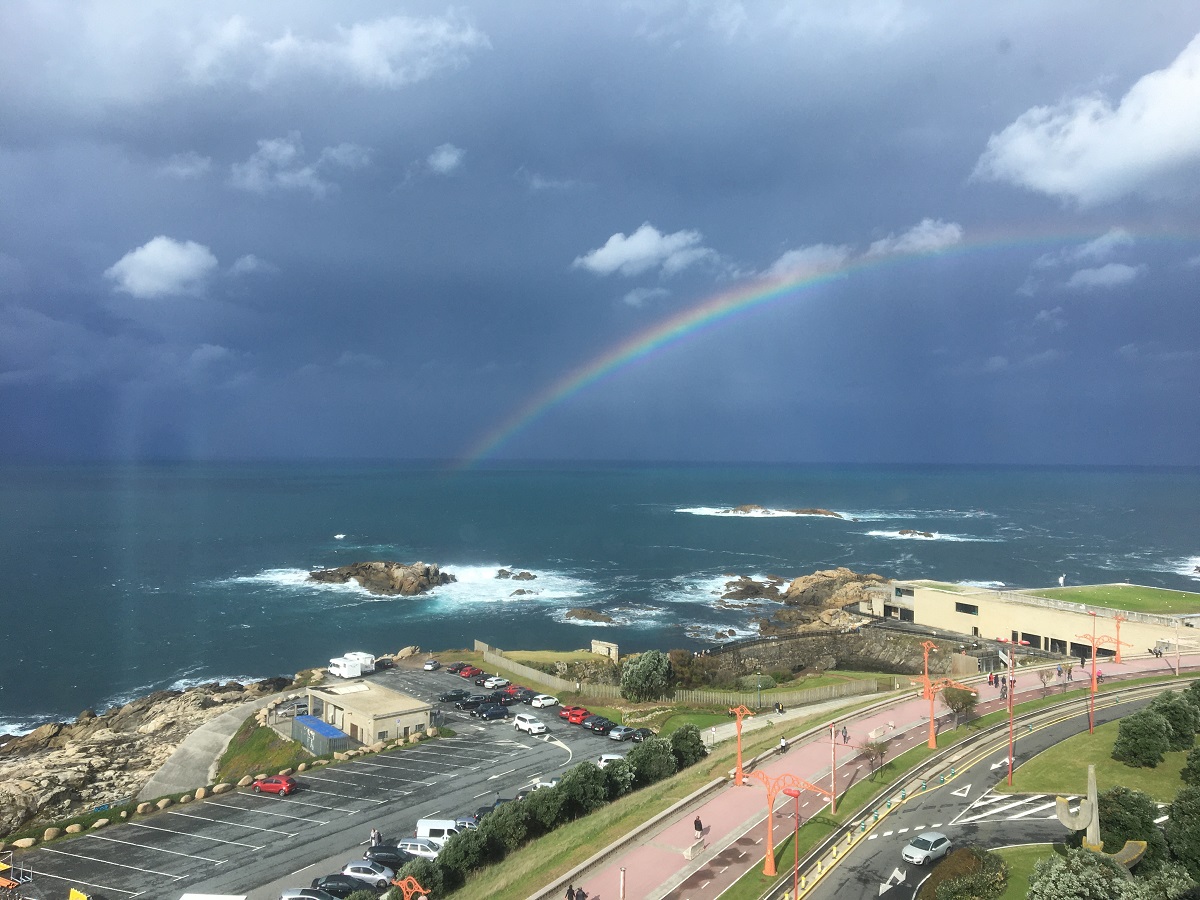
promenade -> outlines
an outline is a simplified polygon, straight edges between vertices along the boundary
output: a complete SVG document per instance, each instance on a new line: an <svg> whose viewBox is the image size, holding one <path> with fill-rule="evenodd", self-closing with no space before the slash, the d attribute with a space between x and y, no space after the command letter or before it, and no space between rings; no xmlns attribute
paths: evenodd
<svg viewBox="0 0 1200 900"><path fill-rule="evenodd" d="M762 782L748 777L740 788L730 780L634 839L623 838L593 863L585 863L534 896L556 900L564 894L567 883L584 888L590 900L621 900L620 885L624 874L624 897L639 900L713 900L752 868L762 866L765 855L766 792ZM837 710L829 710L838 735L832 746L827 726L794 743L783 756L772 752L755 767L773 779L788 772L816 785L829 787L832 755L836 752L838 793L870 775L870 764L856 746L872 740L889 740L888 758L893 758L928 739L929 703L915 686L909 696L887 705L836 718ZM1174 659L1146 656L1100 661L1105 683L1146 675L1174 673ZM743 736L752 729L773 728L777 734L795 738L788 725L822 710L807 706L781 715L764 713L744 721ZM772 842L777 846L792 835L795 825L792 816L794 800L780 793L776 800ZM988 686L986 675L957 679L979 691L977 715L1004 708L999 688ZM1022 670L1017 673L1016 702L1042 697L1043 685L1034 671ZM806 821L828 804L825 796L806 789L799 797L800 820ZM703 846L693 858L687 858L695 842L692 823L698 815L703 825ZM737 725L733 722L715 727L716 741L733 739ZM1071 687L1086 687L1089 677L1076 666ZM1183 655L1184 672L1200 664L1200 655ZM934 712L940 723L952 718L939 699ZM1052 689L1060 689L1066 677L1052 681ZM840 737L843 726L847 732L848 743ZM715 736L706 731L706 741Z"/></svg>

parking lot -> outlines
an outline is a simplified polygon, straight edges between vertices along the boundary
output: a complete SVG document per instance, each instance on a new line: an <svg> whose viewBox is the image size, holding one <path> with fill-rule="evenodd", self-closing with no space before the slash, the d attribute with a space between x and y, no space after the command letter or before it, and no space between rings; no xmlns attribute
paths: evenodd
<svg viewBox="0 0 1200 900"><path fill-rule="evenodd" d="M444 673L395 669L370 677L433 703L456 735L297 774L298 792L284 797L243 790L209 797L33 850L24 858L36 874L26 893L41 900L65 897L70 886L109 900L137 896L171 897L189 890L244 893L263 885L273 886L261 896L278 896L276 885L299 887L360 855L371 828L377 827L392 841L411 833L418 818L461 815L537 781L554 777L569 765L587 759L596 761L601 753L627 750L629 745L607 740L559 720L556 709L534 710L521 704L515 710L535 712L548 726L548 734L530 736L516 731L509 719L483 723L436 701L437 694L465 685L464 680Z"/></svg>

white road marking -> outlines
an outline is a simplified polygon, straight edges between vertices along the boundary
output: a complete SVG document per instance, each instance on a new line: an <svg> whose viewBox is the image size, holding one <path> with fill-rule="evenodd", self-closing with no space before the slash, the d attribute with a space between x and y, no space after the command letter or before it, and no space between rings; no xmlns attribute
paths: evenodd
<svg viewBox="0 0 1200 900"><path fill-rule="evenodd" d="M168 814L200 820L249 829L257 831L276 833L291 837L296 836L296 833L292 833L276 829L246 824L193 814L183 813L173 810L167 810Z"/></svg>
<svg viewBox="0 0 1200 900"><path fill-rule="evenodd" d="M1018 807L1044 796L1039 794L1030 797L1017 800L986 811L976 816L964 818L961 821L965 823L969 823L986 817L993 814L1003 813L1004 811Z"/></svg>
<svg viewBox="0 0 1200 900"><path fill-rule="evenodd" d="M311 788L307 788L304 793L308 793L320 794L348 799L355 801L381 804L389 801L371 798L359 797L352 795L348 795L327 791L323 791Z"/></svg>
<svg viewBox="0 0 1200 900"><path fill-rule="evenodd" d="M299 816L294 816L269 810L248 808L207 800L203 802L207 805L212 805L255 814L261 814L293 820L307 821L322 825L329 824L327 820L319 820L307 817Z"/></svg>
<svg viewBox="0 0 1200 900"><path fill-rule="evenodd" d="M1038 805L1028 810L1015 814L1009 818L1012 820L1017 820L1055 806L1057 801L1050 801Z"/></svg>
<svg viewBox="0 0 1200 900"><path fill-rule="evenodd" d="M309 865L301 868L301 869L289 874L289 877L296 875L307 870L311 868L316 864L309 864Z"/></svg>
<svg viewBox="0 0 1200 900"><path fill-rule="evenodd" d="M514 768L514 769L509 770L489 776L487 780L493 780L497 778L502 777L513 773L518 770Z"/></svg>
<svg viewBox="0 0 1200 900"><path fill-rule="evenodd" d="M874 833L873 833L868 836L867 840L873 840L877 839L879 835Z"/></svg>
<svg viewBox="0 0 1200 900"><path fill-rule="evenodd" d="M88 882L81 881L76 878L57 875L47 872L39 870L33 870L34 877L49 878L62 881L68 881L75 885L97 888L106 892L114 892L123 894L127 894L134 897L139 896L142 892L136 892L109 886Z"/></svg>
<svg viewBox="0 0 1200 900"><path fill-rule="evenodd" d="M220 864L228 860L220 860L157 847L150 845L93 834L87 834L86 838L137 847L142 849L195 859L216 864Z"/></svg>
<svg viewBox="0 0 1200 900"><path fill-rule="evenodd" d="M218 843L236 845L246 847L253 850L262 850L263 846L252 845L247 843L211 837L206 835L148 825L136 822L128 822L127 824L132 826L149 830L161 831L167 833L176 834L199 839L207 840Z"/></svg>
<svg viewBox="0 0 1200 900"><path fill-rule="evenodd" d="M51 848L42 847L42 851L74 858L83 859L98 863L170 878L173 880L180 880L186 876L181 875L177 875L120 863L114 862L100 858L87 856L83 854L71 853Z"/></svg>

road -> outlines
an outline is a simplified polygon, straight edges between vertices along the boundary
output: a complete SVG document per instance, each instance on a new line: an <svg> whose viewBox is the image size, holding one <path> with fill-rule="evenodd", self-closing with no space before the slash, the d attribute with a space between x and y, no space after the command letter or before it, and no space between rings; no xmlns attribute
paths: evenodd
<svg viewBox="0 0 1200 900"><path fill-rule="evenodd" d="M431 702L443 709L446 724L456 734L390 753L361 757L340 765L315 768L295 776L301 789L286 798L243 790L209 797L31 851L23 859L37 873L26 893L38 900L65 898L71 886L108 900L139 897L172 898L185 892L246 894L253 900L276 899L284 887L307 887L313 878L335 871L351 859L360 858L373 827L392 840L412 834L418 818L451 818L473 811L500 796L511 797L524 786L556 776L574 763L630 748L559 721L556 709L534 710L521 704L516 709L535 712L549 726L548 734L532 736L516 731L509 720L481 722L435 701L438 694L466 683L446 673L398 669L379 673L371 678Z"/></svg>

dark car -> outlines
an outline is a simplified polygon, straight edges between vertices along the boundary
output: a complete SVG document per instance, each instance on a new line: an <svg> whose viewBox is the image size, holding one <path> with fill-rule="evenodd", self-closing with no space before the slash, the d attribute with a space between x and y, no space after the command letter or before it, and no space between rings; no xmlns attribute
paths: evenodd
<svg viewBox="0 0 1200 900"><path fill-rule="evenodd" d="M655 734L651 729L642 727L635 730L631 738L635 742L640 743L650 738L655 736Z"/></svg>
<svg viewBox="0 0 1200 900"><path fill-rule="evenodd" d="M464 667L465 668L467 664L463 662L455 662L445 667L445 672L458 675Z"/></svg>
<svg viewBox="0 0 1200 900"><path fill-rule="evenodd" d="M395 668L395 661L390 657L383 657L375 659L374 664L376 670L382 670Z"/></svg>
<svg viewBox="0 0 1200 900"><path fill-rule="evenodd" d="M492 676L485 672L474 679L474 684L482 687Z"/></svg>
<svg viewBox="0 0 1200 900"><path fill-rule="evenodd" d="M608 735L612 728L616 727L616 724L610 720L602 717L599 722L594 723L590 730L595 734L604 735Z"/></svg>
<svg viewBox="0 0 1200 900"><path fill-rule="evenodd" d="M503 695L496 701L500 704L506 707L518 704L520 701L515 696L507 695Z"/></svg>
<svg viewBox="0 0 1200 900"><path fill-rule="evenodd" d="M498 798L490 805L479 807L475 812L475 817L477 821L481 820L488 814L506 803L511 802L511 798Z"/></svg>
<svg viewBox="0 0 1200 900"><path fill-rule="evenodd" d="M369 847L364 854L364 859L371 860L395 871L416 857L395 847L380 845Z"/></svg>
<svg viewBox="0 0 1200 900"><path fill-rule="evenodd" d="M521 703L528 704L539 694L531 689L522 689L512 695Z"/></svg>
<svg viewBox="0 0 1200 900"><path fill-rule="evenodd" d="M364 882L356 878L339 873L335 873L314 879L311 883L311 887L323 890L337 898L345 898L353 893L364 889Z"/></svg>
<svg viewBox="0 0 1200 900"><path fill-rule="evenodd" d="M438 698L439 702L456 702L465 699L470 696L469 690L461 689L454 689L442 694Z"/></svg>
<svg viewBox="0 0 1200 900"><path fill-rule="evenodd" d="M593 730L595 725L603 721L607 721L603 716L596 714L591 714L581 719L578 724L580 724L585 730Z"/></svg>
<svg viewBox="0 0 1200 900"><path fill-rule="evenodd" d="M492 701L485 701L478 704L471 712L472 717L481 718L488 711L495 708L504 708L498 704Z"/></svg>
<svg viewBox="0 0 1200 900"><path fill-rule="evenodd" d="M497 705L495 706L490 706L482 710L479 714L479 718L485 720L506 719L511 715L505 705Z"/></svg>
<svg viewBox="0 0 1200 900"><path fill-rule="evenodd" d="M481 695L472 695L455 703L456 708L462 710L475 710L481 703L486 702L486 698Z"/></svg>

